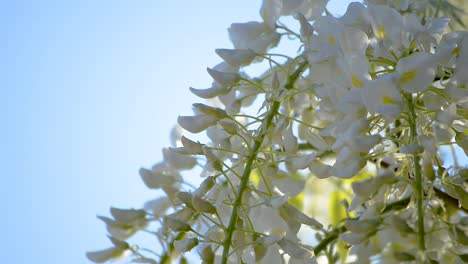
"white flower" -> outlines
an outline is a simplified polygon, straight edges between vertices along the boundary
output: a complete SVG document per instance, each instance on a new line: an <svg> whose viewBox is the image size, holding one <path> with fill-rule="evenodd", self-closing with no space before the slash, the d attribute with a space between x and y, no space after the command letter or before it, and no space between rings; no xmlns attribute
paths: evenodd
<svg viewBox="0 0 468 264"><path fill-rule="evenodd" d="M374 113L382 114L387 120L391 121L395 119L402 111L402 102L400 93L396 86L395 81L390 78L380 77L380 78L367 82L363 89L361 94L363 102L369 112Z"/></svg>
<svg viewBox="0 0 468 264"><path fill-rule="evenodd" d="M281 15L283 7L283 0L263 0L262 5L260 11L260 13L264 21L268 26L270 29L275 30L276 26L276 22L277 20ZM298 2L296 1L291 1L294 2Z"/></svg>
<svg viewBox="0 0 468 264"><path fill-rule="evenodd" d="M315 20L320 17L325 10L325 8L329 0L304 0L300 6L296 7L298 2L299 1L287 0L283 0L283 12L286 14L297 12L299 12L303 14L307 20Z"/></svg>
<svg viewBox="0 0 468 264"><path fill-rule="evenodd" d="M144 210L126 209L122 209L111 207L110 211L115 220L121 223L130 224L139 223L143 222L143 224L138 224L141 225L145 225L146 220L145 218L146 214Z"/></svg>
<svg viewBox="0 0 468 264"><path fill-rule="evenodd" d="M309 169L317 178L322 179L332 176L331 172L332 166L325 164L317 160L315 160L309 165Z"/></svg>
<svg viewBox="0 0 468 264"><path fill-rule="evenodd" d="M144 205L145 210L150 211L153 215L157 216L161 216L170 208L172 204L168 197L166 197L162 196L153 200L147 201Z"/></svg>
<svg viewBox="0 0 468 264"><path fill-rule="evenodd" d="M141 229L145 227L148 223L146 216L146 212L143 210L137 210L131 209L127 210L115 208L111 208L111 214L114 219L106 217L100 216L97 217L106 223L106 227L110 235L115 238L123 240L131 236Z"/></svg>
<svg viewBox="0 0 468 264"><path fill-rule="evenodd" d="M196 213L195 211L188 207L185 207L181 209L176 211L175 212L168 215L166 215L166 218L176 219L177 220L185 223L190 221L195 213Z"/></svg>
<svg viewBox="0 0 468 264"><path fill-rule="evenodd" d="M222 86L229 87L233 85L238 82L241 78L241 77L238 73L224 72L218 71L213 69L207 68L207 71L212 78L218 83L222 85Z"/></svg>
<svg viewBox="0 0 468 264"><path fill-rule="evenodd" d="M130 248L130 246L125 242L112 237L109 237L109 238L114 246L110 248L98 251L91 252L87 252L86 255L88 259L96 263L103 263L110 260L114 260L119 258L123 256Z"/></svg>
<svg viewBox="0 0 468 264"><path fill-rule="evenodd" d="M381 185L376 183L373 179L374 178L368 178L360 181L356 181L352 183L352 189L355 194L364 198L368 197L379 189Z"/></svg>
<svg viewBox="0 0 468 264"><path fill-rule="evenodd" d="M293 258L302 259L309 259L314 258L314 254L310 251L301 246L296 243L294 243L289 240L285 238L284 238L277 242L277 243L287 254Z"/></svg>
<svg viewBox="0 0 468 264"><path fill-rule="evenodd" d="M367 240L369 236L368 234L352 233L348 232L350 233L343 233L339 235L340 239L341 239L348 243L352 245L358 245Z"/></svg>
<svg viewBox="0 0 468 264"><path fill-rule="evenodd" d="M333 145L331 147L332 150L338 151L346 146L352 146L352 142L356 136L358 136L366 132L368 125L368 120L364 118L359 118L361 119L355 119L353 123L348 126L343 127L344 131L339 131L337 134L337 139Z"/></svg>
<svg viewBox="0 0 468 264"><path fill-rule="evenodd" d="M236 23L232 24L228 30L230 38L233 44L236 49L251 49L257 53L264 54L268 49L276 46L280 39L280 35L274 31L269 28L266 24L258 22L249 22L247 23Z"/></svg>
<svg viewBox="0 0 468 264"><path fill-rule="evenodd" d="M273 230L288 230L288 225L284 220L278 213L278 209L273 208L269 206L258 206L250 209L250 213L249 215L253 225L254 229L258 232L269 232Z"/></svg>
<svg viewBox="0 0 468 264"><path fill-rule="evenodd" d="M274 175L267 175L267 177L271 177L272 178L272 182L275 187L278 188L279 191L287 196L294 196L300 193L304 188L305 182L304 180L295 178L291 176L286 173L279 172Z"/></svg>
<svg viewBox="0 0 468 264"><path fill-rule="evenodd" d="M199 241L197 238L185 238L183 239L174 241L174 246L179 252L183 253L189 251L193 248L198 245Z"/></svg>
<svg viewBox="0 0 468 264"><path fill-rule="evenodd" d="M163 155L164 161L171 165L173 168L181 170L185 170L193 168L196 164L196 160L194 157L180 154L175 151L174 149L170 148L164 148L163 151Z"/></svg>
<svg viewBox="0 0 468 264"><path fill-rule="evenodd" d="M458 103L462 103L468 101L468 80L464 83L459 83L455 78L452 82L448 83L445 87L445 92L450 98L452 102ZM437 110L441 108L440 107L445 101L445 99L438 96L440 101L443 101L438 104L432 104L437 108L433 108L433 110ZM456 75L458 76L456 77L460 77L463 75L461 71L457 71ZM466 77L462 77L463 80ZM435 97L437 96L432 96Z"/></svg>
<svg viewBox="0 0 468 264"><path fill-rule="evenodd" d="M206 178L194 192L194 195L197 196L201 197L208 193L215 185L216 183L216 178L212 176Z"/></svg>
<svg viewBox="0 0 468 264"><path fill-rule="evenodd" d="M200 256L203 261L203 264L209 264L214 263L215 255L210 245L208 244L201 249Z"/></svg>
<svg viewBox="0 0 468 264"><path fill-rule="evenodd" d="M420 92L424 90L434 82L435 72L435 62L434 58L431 54L424 52L417 52L399 60L396 66L397 80L397 84L399 88L407 92L411 93L415 93Z"/></svg>
<svg viewBox="0 0 468 264"><path fill-rule="evenodd" d="M311 63L315 63L325 61L332 57L337 56L339 51L339 44L338 40L340 33L344 32L343 27L335 17L320 17L314 24L314 28L318 35L313 35L309 45L306 50L308 57L308 61Z"/></svg>
<svg viewBox="0 0 468 264"><path fill-rule="evenodd" d="M323 228L323 225L319 222L318 221L302 212L292 205L288 203L284 203L280 208L287 216L296 220L300 223L306 225L313 227L317 229Z"/></svg>
<svg viewBox="0 0 468 264"><path fill-rule="evenodd" d="M167 186L171 186L177 182L182 181L182 178L178 172L172 168L168 167L167 164L161 163L153 166L151 170L143 168L140 169L139 173L143 181L147 187L153 189L157 189L162 188Z"/></svg>
<svg viewBox="0 0 468 264"><path fill-rule="evenodd" d="M217 123L228 133L234 135L238 133L239 129L239 127L237 123L230 119L226 118L221 120Z"/></svg>
<svg viewBox="0 0 468 264"><path fill-rule="evenodd" d="M369 19L373 33L375 37L379 40L389 40L394 43L399 43L401 40L401 33L403 30L403 20L401 15L394 9L386 6L378 5L368 5Z"/></svg>
<svg viewBox="0 0 468 264"><path fill-rule="evenodd" d="M352 27L357 28L364 32L368 32L371 30L371 26L369 22L370 18L369 11L362 3L357 2L353 2L349 4L345 14L341 17L339 18L340 22L341 22L346 25Z"/></svg>
<svg viewBox="0 0 468 264"><path fill-rule="evenodd" d="M227 63L234 67L239 67L244 66L249 64L255 59L256 55L256 54L253 50L249 49L216 49L215 52Z"/></svg>
<svg viewBox="0 0 468 264"><path fill-rule="evenodd" d="M316 158L316 154L315 153L311 153L311 154L296 156L291 156L286 158L286 166L290 172L295 172L298 170L302 170L308 167L312 161Z"/></svg>
<svg viewBox="0 0 468 264"><path fill-rule="evenodd" d="M372 48L371 52L376 57L383 57L393 59L393 54L399 56L405 53L410 45L411 41L409 34L404 27L403 23L403 19L399 12L394 9L387 6L369 4L367 10L366 19L367 19L371 29L370 42Z"/></svg>
<svg viewBox="0 0 468 264"><path fill-rule="evenodd" d="M194 195L192 198L192 204L195 209L200 212L204 213L213 214L217 211L215 206L208 201L204 199L203 199L197 195Z"/></svg>
<svg viewBox="0 0 468 264"><path fill-rule="evenodd" d="M443 33L450 20L446 17L430 18L426 18L424 26L421 24L418 16L414 13L410 13L402 17L405 26L409 33L411 33L415 39L417 45L423 45L428 51L431 47L431 45L437 44L437 39L435 36Z"/></svg>
<svg viewBox="0 0 468 264"><path fill-rule="evenodd" d="M263 245L270 246L276 243L282 239L287 234L284 232L277 232L277 233L270 235L268 235L262 236L256 239L256 243L265 244Z"/></svg>
<svg viewBox="0 0 468 264"><path fill-rule="evenodd" d="M290 153L296 153L298 149L298 143L297 139L294 134L292 130L292 126L290 125L285 129L283 130L282 139L282 141L285 152Z"/></svg>
<svg viewBox="0 0 468 264"><path fill-rule="evenodd" d="M361 88L365 85L367 81L371 79L369 72L369 68L370 66L368 61L365 56L348 54L345 56L341 56L337 59L337 63L340 69L343 73L344 80L343 83L348 86L355 88Z"/></svg>
<svg viewBox="0 0 468 264"><path fill-rule="evenodd" d="M216 97L217 96L226 94L230 92L230 87L223 86L215 82L214 82L210 88L204 89L198 89L190 87L190 91L197 96L201 98L207 99Z"/></svg>
<svg viewBox="0 0 468 264"><path fill-rule="evenodd" d="M309 43L312 36L314 32L314 29L312 25L310 24L302 13L297 13L296 15L296 19L298 19L300 23L300 31L301 35L304 39L306 43Z"/></svg>
<svg viewBox="0 0 468 264"><path fill-rule="evenodd" d="M166 216L165 218L164 216L164 225L168 227L174 231L179 231L181 232L186 231L190 231L191 229L190 225L184 222L173 217Z"/></svg>
<svg viewBox="0 0 468 264"><path fill-rule="evenodd" d="M462 41L468 36L468 32L462 31L457 30L444 34L436 50L435 55L439 63L446 66L453 67L456 59L460 54L460 50Z"/></svg>
<svg viewBox="0 0 468 264"><path fill-rule="evenodd" d="M457 108L456 104L452 103L444 108L443 110L437 112L436 115L436 120L442 124L448 127L450 127L452 124L457 115L456 110L458 109Z"/></svg>
<svg viewBox="0 0 468 264"><path fill-rule="evenodd" d="M226 117L227 117L227 112L219 108L210 106L200 103L196 103L192 105L196 111L194 111L198 114L202 114L212 116L218 119L222 119Z"/></svg>
<svg viewBox="0 0 468 264"><path fill-rule="evenodd" d="M468 60L466 59L468 55L468 37L467 35L459 45L459 56L457 56L456 63L457 70L455 76L456 79L460 85L465 85L465 88L468 81L468 74L465 73L468 72Z"/></svg>
<svg viewBox="0 0 468 264"><path fill-rule="evenodd" d="M354 233L356 233L363 234L361 233L367 234L375 231L379 224L379 221L378 221L374 219L361 219L363 220L357 219L347 219L345 222L345 227L350 231Z"/></svg>
<svg viewBox="0 0 468 264"><path fill-rule="evenodd" d="M170 137L171 145L172 147L176 147L179 146L181 142L180 142L182 135L183 130L180 126L176 125L171 129Z"/></svg>
<svg viewBox="0 0 468 264"><path fill-rule="evenodd" d="M179 116L178 119L178 124L183 128L188 131L192 133L198 133L203 131L207 129L207 128L216 124L218 120L218 118L212 116L206 115L200 115L196 116Z"/></svg>
<svg viewBox="0 0 468 264"><path fill-rule="evenodd" d="M328 1L329 0L263 0L262 6L260 10L260 13L265 23L273 30L276 28L276 22L281 16L288 15L295 13L301 13L308 20L314 20L320 16L323 12Z"/></svg>
<svg viewBox="0 0 468 264"><path fill-rule="evenodd" d="M366 160L361 157L358 153L353 152L347 147L343 148L345 149L340 150L337 157L335 162L330 171L330 174L336 177L341 178L348 178L352 177L358 173L366 164Z"/></svg>
<svg viewBox="0 0 468 264"><path fill-rule="evenodd" d="M202 144L195 142L183 136L182 135L181 142L183 146L184 147L176 148L173 150L176 151L176 152L184 155L198 155L203 154Z"/></svg>

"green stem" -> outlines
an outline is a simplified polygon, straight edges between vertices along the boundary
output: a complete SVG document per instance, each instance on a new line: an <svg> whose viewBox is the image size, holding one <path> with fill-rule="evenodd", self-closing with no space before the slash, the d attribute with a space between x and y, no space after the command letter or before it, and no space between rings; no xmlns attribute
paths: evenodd
<svg viewBox="0 0 468 264"><path fill-rule="evenodd" d="M172 262L172 259L171 259L173 251L174 251L175 247L174 244L173 246L174 241L183 239L185 236L185 232L180 232L169 244L169 248L167 252L165 252L165 254L161 256L160 261L161 264L168 264Z"/></svg>
<svg viewBox="0 0 468 264"><path fill-rule="evenodd" d="M226 264L228 259L230 246L231 246L232 238L235 230L235 226L237 222L238 218L238 212L242 203L243 194L247 188L248 183L249 181L253 163L256 158L263 141L275 115L279 108L280 102L275 101L271 109L266 118L264 125L264 131L261 131L261 133L254 142L252 152L248 160L243 174L241 180L238 192L233 208L230 220L226 231L227 235L225 240L223 244L222 264Z"/></svg>
<svg viewBox="0 0 468 264"><path fill-rule="evenodd" d="M319 244L314 248L314 254L317 256L324 250L326 249L328 245L337 239L340 233L343 233L347 231L347 228L343 226L339 227L338 227L328 234L328 236L321 240Z"/></svg>
<svg viewBox="0 0 468 264"><path fill-rule="evenodd" d="M258 130L259 134L257 138L255 139L252 151L247 161L245 169L241 179L236 199L234 203L232 212L228 226L226 230L226 238L223 244L223 250L221 264L226 264L230 255L229 252L231 245L234 232L236 228L236 224L238 220L238 215L242 202L243 193L247 190L251 172L253 168L253 164L256 159L262 144L269 130L275 116L280 108L281 102L277 101L274 101L261 126ZM306 69L307 63L301 63L294 73L289 77L285 87L287 89L292 89L295 82L299 77L302 72Z"/></svg>
<svg viewBox="0 0 468 264"><path fill-rule="evenodd" d="M418 215L417 224L418 229L417 235L418 245L420 250L423 251L425 250L425 237L424 224L423 189L423 178L422 171L420 163L420 157L417 152L414 156L415 185L415 192L417 208L417 217ZM410 112L410 136L411 144L416 144L417 140L416 119L417 117L413 101L411 94L407 94L408 105Z"/></svg>

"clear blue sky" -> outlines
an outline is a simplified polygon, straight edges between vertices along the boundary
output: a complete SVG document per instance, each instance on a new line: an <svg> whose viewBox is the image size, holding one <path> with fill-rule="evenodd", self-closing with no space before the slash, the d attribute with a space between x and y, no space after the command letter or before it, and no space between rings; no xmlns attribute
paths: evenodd
<svg viewBox="0 0 468 264"><path fill-rule="evenodd" d="M100 249L108 246L104 225L95 218L96 214L107 214L110 205L126 208L142 206L143 202L154 197L155 193L145 188L137 173L141 166L150 166L161 159L161 148L169 144L169 132L179 114L191 114L191 103L200 101L189 93L188 86L203 88L210 86L211 81L205 70L206 66L213 66L221 61L214 52L214 48L231 48L226 29L231 23L259 20L260 0L190 1L130 0L50 0L36 1L16 0L3 3L0 9L0 60L0 97L2 190L0 196L3 202L0 223L3 229L1 263L79 264L89 263L85 258L85 251ZM339 6L330 8L341 13L348 2L338 0Z"/></svg>

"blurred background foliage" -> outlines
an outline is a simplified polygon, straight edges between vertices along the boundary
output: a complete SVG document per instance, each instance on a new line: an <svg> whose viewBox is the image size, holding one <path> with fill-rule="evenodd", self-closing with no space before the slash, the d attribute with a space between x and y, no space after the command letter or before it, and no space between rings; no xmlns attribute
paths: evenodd
<svg viewBox="0 0 468 264"><path fill-rule="evenodd" d="M431 4L436 7L440 5L440 9L444 15L450 18L450 19L456 23L451 23L451 29L466 29L466 25L468 24L468 14L466 10L468 9L468 1L464 0L443 0L445 1L437 0L430 0Z"/></svg>

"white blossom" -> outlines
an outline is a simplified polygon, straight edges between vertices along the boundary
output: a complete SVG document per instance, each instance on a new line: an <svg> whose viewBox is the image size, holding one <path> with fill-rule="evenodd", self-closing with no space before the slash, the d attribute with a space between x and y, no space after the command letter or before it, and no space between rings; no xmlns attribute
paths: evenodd
<svg viewBox="0 0 468 264"><path fill-rule="evenodd" d="M435 63L434 58L431 54L423 52L418 52L413 54L399 60L396 67L397 79L397 84L399 88L407 92L413 93L422 91L432 84L434 80L435 74Z"/></svg>
<svg viewBox="0 0 468 264"><path fill-rule="evenodd" d="M249 49L216 49L215 52L227 63L234 67L239 67L244 66L249 64L255 59L256 55L256 54L253 50Z"/></svg>
<svg viewBox="0 0 468 264"><path fill-rule="evenodd" d="M459 30L446 33L449 19L451 7L442 0L436 10L433 2L420 0L373 0L351 3L343 17L337 18L325 10L327 0L263 0L260 10L261 22L234 23L228 30L234 48L214 50L225 61L207 70L214 82L209 89L189 89L207 102L193 104L194 115L179 116L176 128L171 135L171 148L163 148L163 161L148 169L140 168L140 175L147 188L162 190L141 209L111 209L111 217L100 216L112 238L113 247L86 254L91 261L101 263L127 255L134 263L184 262L183 253L197 247L201 263L315 263L325 257L330 262L357 263L400 263L404 262L459 263L468 255L468 232L466 182L468 171L456 154L445 153L448 147L455 153L468 153L468 32ZM126 239L141 231L155 236L160 249L151 260L145 247L127 245ZM297 54L283 54L280 49L268 52L280 43L293 42L299 47ZM263 73L254 76L249 65L263 60ZM182 134L188 132L200 134L190 139ZM283 23L292 15L296 24Z"/></svg>
<svg viewBox="0 0 468 264"><path fill-rule="evenodd" d="M280 39L280 35L273 30L269 28L266 24L258 22L249 22L247 23L236 23L232 24L228 30L230 38L233 44L236 49L252 49L254 52L262 54L266 52L270 48L276 46Z"/></svg>
<svg viewBox="0 0 468 264"><path fill-rule="evenodd" d="M178 251L183 253L184 252L190 251L193 248L198 245L199 241L197 238L184 238L186 239L178 240L174 241L174 246Z"/></svg>

